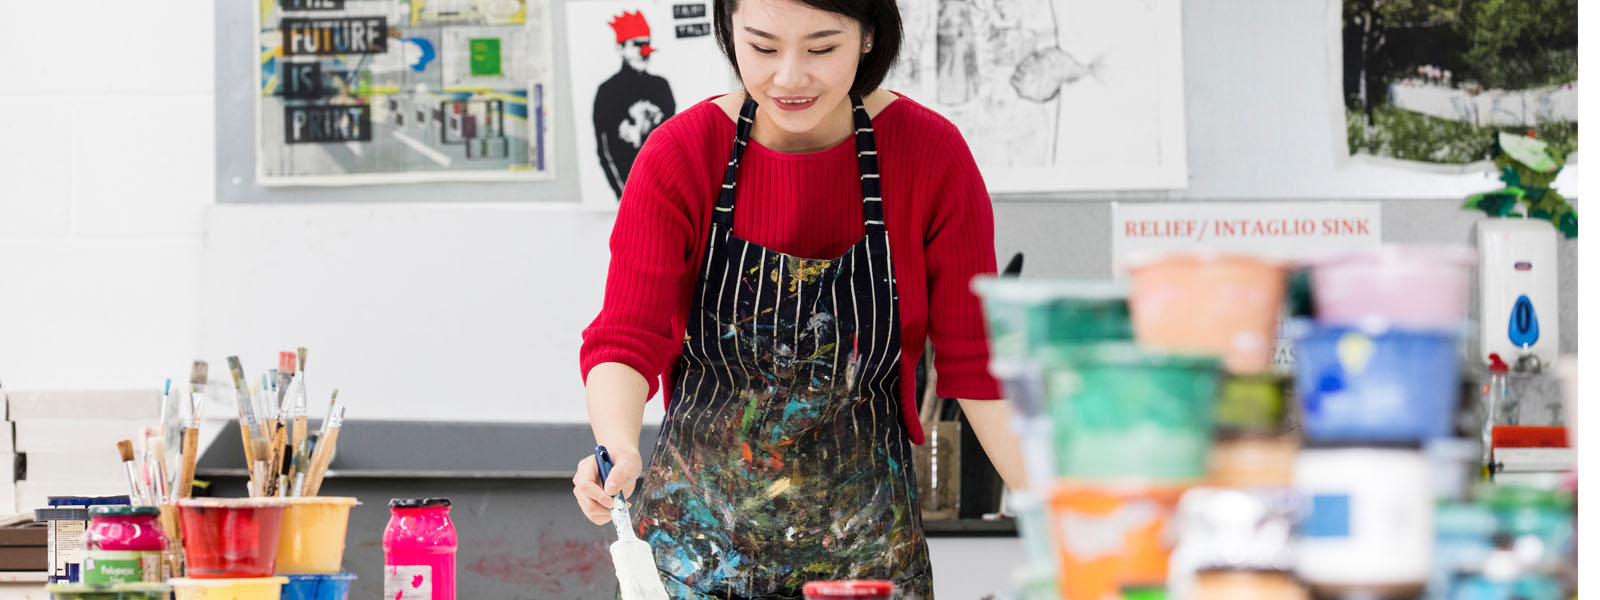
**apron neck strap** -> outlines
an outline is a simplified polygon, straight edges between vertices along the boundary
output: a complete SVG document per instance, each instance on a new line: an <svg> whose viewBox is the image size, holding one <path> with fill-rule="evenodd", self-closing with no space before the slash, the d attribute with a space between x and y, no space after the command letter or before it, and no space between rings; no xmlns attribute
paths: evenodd
<svg viewBox="0 0 1600 600"><path fill-rule="evenodd" d="M861 98L854 94L850 94L863 202L863 217L866 233L871 234L885 232L877 155L871 120ZM713 217L715 223L731 230L736 193L738 167L749 141L758 104L747 95L740 112L736 127L736 137L724 175Z"/></svg>

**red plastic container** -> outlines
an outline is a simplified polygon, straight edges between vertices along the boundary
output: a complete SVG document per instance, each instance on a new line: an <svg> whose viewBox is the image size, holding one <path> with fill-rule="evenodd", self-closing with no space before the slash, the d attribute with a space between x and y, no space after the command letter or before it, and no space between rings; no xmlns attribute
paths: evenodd
<svg viewBox="0 0 1600 600"><path fill-rule="evenodd" d="M890 600L894 591L894 585L891 581L875 580L848 580L844 581L821 581L808 583L802 588L806 600L823 600L835 598L850 598L858 600Z"/></svg>
<svg viewBox="0 0 1600 600"><path fill-rule="evenodd" d="M221 578L234 579L273 577L283 512L288 505L286 500L259 498L231 498L181 499L179 503L186 558L187 575L192 578L217 579Z"/></svg>

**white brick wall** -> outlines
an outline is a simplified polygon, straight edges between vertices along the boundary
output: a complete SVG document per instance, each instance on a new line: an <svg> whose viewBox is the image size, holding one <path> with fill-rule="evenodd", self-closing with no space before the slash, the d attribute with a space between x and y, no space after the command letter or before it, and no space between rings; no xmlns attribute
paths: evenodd
<svg viewBox="0 0 1600 600"><path fill-rule="evenodd" d="M212 0L160 0L132 3L115 0L9 3L0 25L0 56L9 56L0 79L0 380L12 389L159 386L164 376L183 377L198 345L200 257L203 207L214 201L214 33Z"/></svg>

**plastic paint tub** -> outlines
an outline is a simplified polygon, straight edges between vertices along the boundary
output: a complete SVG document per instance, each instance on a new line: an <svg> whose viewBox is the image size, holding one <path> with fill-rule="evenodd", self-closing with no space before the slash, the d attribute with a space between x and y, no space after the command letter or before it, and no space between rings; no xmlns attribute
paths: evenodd
<svg viewBox="0 0 1600 600"><path fill-rule="evenodd" d="M850 598L856 600L889 600L893 595L895 587L892 582L880 580L848 580L846 581L817 581L806 583L803 587L803 593L806 600L824 600L834 598Z"/></svg>
<svg viewBox="0 0 1600 600"><path fill-rule="evenodd" d="M1118 595L1125 585L1165 585L1173 539L1169 528L1182 488L1097 488L1074 483L1062 483L1055 488L1050 501L1051 517L1056 529L1061 599L1066 600L1100 600Z"/></svg>
<svg viewBox="0 0 1600 600"><path fill-rule="evenodd" d="M1300 447L1298 439L1289 435L1273 436L1242 436L1219 439L1213 444L1209 460L1208 484L1223 487L1285 487L1292 484L1294 463Z"/></svg>
<svg viewBox="0 0 1600 600"><path fill-rule="evenodd" d="M1392 329L1375 334L1348 328L1326 327L1313 330L1296 341L1296 386L1301 405L1304 436L1308 442L1414 442L1450 436L1459 387L1459 366L1456 335L1449 331L1412 331Z"/></svg>
<svg viewBox="0 0 1600 600"><path fill-rule="evenodd" d="M1409 588L1422 586L1429 577L1434 543L1434 501L1427 460L1420 451L1370 448L1304 449L1296 461L1295 488L1308 502L1308 513L1300 522L1296 547L1296 572L1303 580L1324 591L1376 588Z"/></svg>
<svg viewBox="0 0 1600 600"><path fill-rule="evenodd" d="M1213 411L1220 371L1216 359L1148 352L1130 343L1106 343L1068 349L1050 349L1045 356L1047 364L1061 365L1047 369L1058 475L1075 480L1102 482L1122 481L1197 482L1205 477L1212 435Z"/></svg>
<svg viewBox="0 0 1600 600"><path fill-rule="evenodd" d="M1452 246L1390 245L1374 249L1328 256L1312 260L1312 286L1317 318L1321 323L1349 325L1378 321L1401 327L1430 328L1460 326L1468 317L1469 287L1476 258L1471 248Z"/></svg>
<svg viewBox="0 0 1600 600"><path fill-rule="evenodd" d="M1269 371L1276 343L1276 327L1285 292L1288 267L1284 262L1239 255L1191 252L1141 256L1126 263L1131 282L1129 304L1135 339L1142 344L1175 351L1210 354L1222 357L1229 372L1241 375Z"/></svg>
<svg viewBox="0 0 1600 600"><path fill-rule="evenodd" d="M180 499L179 506L184 534L187 574L194 578L217 579L240 579L267 578L273 576L284 508L289 504L284 499L254 498L213 499Z"/></svg>
<svg viewBox="0 0 1600 600"><path fill-rule="evenodd" d="M1220 433L1270 434L1282 432L1286 426L1288 389L1291 385L1288 378L1275 375L1239 375L1223 378L1216 406L1216 427Z"/></svg>
<svg viewBox="0 0 1600 600"><path fill-rule="evenodd" d="M172 586L163 584L141 583L93 584L75 584L59 583L47 585L44 590L50 594L53 600L166 600L171 592Z"/></svg>
<svg viewBox="0 0 1600 600"><path fill-rule="evenodd" d="M352 507L359 504L354 497L299 497L287 499L290 505L284 509L276 557L276 573L281 574L332 574L341 572L349 514Z"/></svg>
<svg viewBox="0 0 1600 600"><path fill-rule="evenodd" d="M279 600L283 589L283 585L289 581L286 577L266 577L260 578L205 579L187 578L174 579L170 581L175 593L175 600Z"/></svg>
<svg viewBox="0 0 1600 600"><path fill-rule="evenodd" d="M282 586L282 600L347 600L352 582L356 579L355 573L339 573L335 574L307 574L286 576L289 581Z"/></svg>
<svg viewBox="0 0 1600 600"><path fill-rule="evenodd" d="M1041 348L1055 345L1131 339L1132 333L1127 300L1128 286L1107 280L1077 280L1044 278L981 277L973 279L972 288L982 298L992 358L998 360L1014 360L1028 357Z"/></svg>

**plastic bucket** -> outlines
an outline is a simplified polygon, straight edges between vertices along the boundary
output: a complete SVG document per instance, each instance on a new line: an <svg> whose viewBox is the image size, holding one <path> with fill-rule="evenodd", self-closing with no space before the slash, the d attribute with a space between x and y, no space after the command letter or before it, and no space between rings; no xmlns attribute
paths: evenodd
<svg viewBox="0 0 1600 600"><path fill-rule="evenodd" d="M313 574L287 575L288 581L282 588L282 600L347 600L352 582L357 578L354 573L337 573L335 574Z"/></svg>
<svg viewBox="0 0 1600 600"><path fill-rule="evenodd" d="M1134 336L1142 344L1175 351L1211 354L1222 357L1228 371L1241 375L1268 371L1275 347L1276 325L1284 297L1288 268L1286 263L1239 255L1204 253L1175 253L1137 258L1126 263L1132 286L1129 300Z"/></svg>
<svg viewBox="0 0 1600 600"><path fill-rule="evenodd" d="M264 578L218 579L208 579L178 578L170 581L174 591L176 600L279 600L284 584L289 580L284 577L266 577Z"/></svg>
<svg viewBox="0 0 1600 600"><path fill-rule="evenodd" d="M349 514L352 507L360 503L353 497L301 497L288 499L289 505L284 509L276 556L276 574L332 574L341 572Z"/></svg>
<svg viewBox="0 0 1600 600"><path fill-rule="evenodd" d="M179 500L187 573L190 577L213 579L242 579L271 577L274 571L284 509L289 503L284 499L244 498L225 499L206 498Z"/></svg>
<svg viewBox="0 0 1600 600"><path fill-rule="evenodd" d="M1029 357L1039 349L1054 345L1132 339L1126 286L1107 280L1077 280L1044 278L980 277L973 280L972 287L982 299L990 343L990 355L995 360L1011 360Z"/></svg>
<svg viewBox="0 0 1600 600"><path fill-rule="evenodd" d="M1081 481L1194 482L1205 478L1220 371L1217 361L1213 358L1152 353L1129 343L1107 343L1068 349L1053 349L1045 355L1055 443L1057 475Z"/></svg>
<svg viewBox="0 0 1600 600"><path fill-rule="evenodd" d="M55 600L166 600L172 589L170 585L150 583L82 584L59 583L47 585L44 590Z"/></svg>
<svg viewBox="0 0 1600 600"><path fill-rule="evenodd" d="M1375 333L1340 327L1320 327L1296 340L1296 389L1301 402L1303 434L1308 442L1414 442L1450 436L1459 388L1459 368L1456 333L1449 331L1412 331L1392 329Z"/></svg>
<svg viewBox="0 0 1600 600"><path fill-rule="evenodd" d="M1397 245L1390 244L1370 250L1332 255L1311 261L1313 297L1318 321L1326 324L1349 325L1378 321L1406 328L1457 327L1468 318L1469 287L1476 258L1472 250L1466 247Z"/></svg>
<svg viewBox="0 0 1600 600"><path fill-rule="evenodd" d="M1124 585L1165 585L1174 537L1169 529L1182 488L1098 488L1063 482L1052 492L1050 501L1051 517L1056 530L1060 580L1060 597L1065 600L1100 600L1117 597Z"/></svg>

